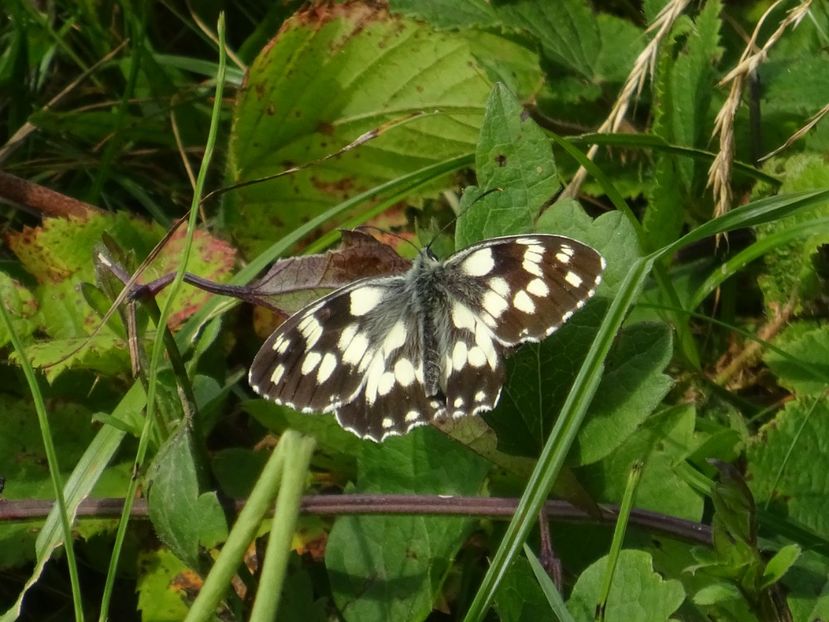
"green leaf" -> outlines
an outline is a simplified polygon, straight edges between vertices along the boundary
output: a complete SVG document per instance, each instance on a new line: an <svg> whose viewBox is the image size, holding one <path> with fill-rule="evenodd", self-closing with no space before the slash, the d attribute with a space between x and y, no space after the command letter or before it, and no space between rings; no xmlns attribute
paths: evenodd
<svg viewBox="0 0 829 622"><path fill-rule="evenodd" d="M822 326L815 327L811 322L799 321L791 324L782 331L774 341L774 345L784 351L789 356L783 356L779 351L767 350L764 354L763 360L777 377L779 383L793 392L803 394L819 394L823 392L829 379L829 328Z"/></svg>
<svg viewBox="0 0 829 622"><path fill-rule="evenodd" d="M663 371L672 356L672 341L670 328L663 324L643 323L628 327L619 333L617 340L607 359L604 374L596 397L591 405L589 414L573 448L574 459L580 464L590 464L605 456L633 433L662 400L674 382Z"/></svg>
<svg viewBox="0 0 829 622"><path fill-rule="evenodd" d="M789 571L800 556L802 552L800 547L795 544L790 544L783 547L767 562L763 573L762 580L761 589L765 589L780 581L785 574Z"/></svg>
<svg viewBox="0 0 829 622"><path fill-rule="evenodd" d="M545 56L549 59L575 72L584 78L592 79L595 74L594 66L601 47L600 34L593 12L583 0L563 0L556 2L534 2L530 0L521 0L497 5L496 9L505 24L524 29L538 40Z"/></svg>
<svg viewBox="0 0 829 622"><path fill-rule="evenodd" d="M603 310L601 304L590 304L543 343L525 345L510 361L505 395L494 412L484 417L497 432L500 450L532 456L549 432L589 346ZM583 465L600 460L627 439L662 400L671 386L672 380L662 373L672 354L670 330L661 324L639 324L625 329L620 333L608 358L603 379L571 454L571 461Z"/></svg>
<svg viewBox="0 0 829 622"><path fill-rule="evenodd" d="M11 318L15 332L25 343L36 329L35 315L37 310L37 304L31 292L16 280L4 272L0 272L0 304L4 305ZM0 323L0 347L6 346L10 342L10 337L4 323Z"/></svg>
<svg viewBox="0 0 829 622"><path fill-rule="evenodd" d="M482 0L390 0L389 5L393 13L399 13L406 16L424 20L439 29L479 27L497 26L499 21L490 3Z"/></svg>
<svg viewBox="0 0 829 622"><path fill-rule="evenodd" d="M812 236L798 239L771 249L765 256L765 273L757 279L763 293L765 305L770 315L776 315L778 309L791 302L793 296L802 301L817 299L823 295L823 282L816 270L813 259L819 248L829 242L829 233L819 230ZM779 192L787 193L829 187L829 166L821 156L814 154L794 156L786 160L770 161L770 170L781 173L784 182ZM817 218L829 216L829 201L761 226L757 227L757 240L785 230L796 224Z"/></svg>
<svg viewBox="0 0 829 622"><path fill-rule="evenodd" d="M704 587L695 593L692 599L695 604L702 606L712 606L731 601L737 601L743 599L739 589L734 584L723 582L716 582Z"/></svg>
<svg viewBox="0 0 829 622"><path fill-rule="evenodd" d="M314 586L311 575L298 564L293 564L296 566L283 583L278 613L279 622L325 622L330 620L326 612L326 604L325 599L314 599Z"/></svg>
<svg viewBox="0 0 829 622"><path fill-rule="evenodd" d="M674 580L665 580L653 570L651 556L644 551L632 550L623 550L619 556L617 568L608 598L605 614L607 621L622 620L626 622L657 622L661 620L668 620L684 600L685 595L681 582ZM579 577L568 602L568 608L577 621L592 621L600 592L602 579L608 557L604 557L589 566Z"/></svg>
<svg viewBox="0 0 829 622"><path fill-rule="evenodd" d="M494 606L501 622L531 622L550 618L550 607L527 559L520 557L515 560L508 570L495 595Z"/></svg>
<svg viewBox="0 0 829 622"><path fill-rule="evenodd" d="M463 248L483 239L514 233L521 233L529 230L542 205L552 197L559 184L549 142L542 131L525 113L520 103L504 85L497 83L489 97L476 154L476 170L478 185L466 188L462 198L456 232L456 247Z"/></svg>
<svg viewBox="0 0 829 622"><path fill-rule="evenodd" d="M694 441L696 415L692 406L683 404L650 417L620 446L609 455L596 463L579 469L575 474L594 499L601 501L621 501L631 466L638 460L644 461L644 468L637 488L636 507L696 521L701 520L704 507L704 499L682 476L676 468L690 451Z"/></svg>
<svg viewBox="0 0 829 622"><path fill-rule="evenodd" d="M536 223L536 231L564 235L585 243L600 251L606 260L607 264L598 293L602 296L611 296L615 294L633 261L642 256L636 238L636 234L630 222L620 212L614 211L604 214L594 220L589 217L578 202L570 198L556 203L544 211Z"/></svg>
<svg viewBox="0 0 829 622"><path fill-rule="evenodd" d="M825 476L829 469L829 456L823 447L824 439L829 438L829 400L823 396L810 396L789 401L770 423L763 427L747 449L748 469L748 481L759 504L770 504L788 517L805 525L825 537L829 534L829 484Z"/></svg>
<svg viewBox="0 0 829 622"><path fill-rule="evenodd" d="M144 551L139 555L137 588L138 596L138 607L142 614L142 620L164 621L183 620L189 611L186 601L189 591L197 589L199 586L195 581L189 585L184 580L189 576L196 578L176 556L165 547L152 550Z"/></svg>
<svg viewBox="0 0 829 622"><path fill-rule="evenodd" d="M297 173L234 191L225 196L224 215L231 232L246 251L259 250L344 199L415 170L473 151L483 111L482 105L491 87L478 69L463 35L434 31L424 24L385 13L364 4L336 4L324 11L311 10L292 16L250 67L245 88L240 92L234 111L228 158L228 183L238 183L269 176L296 165L307 164L334 153L369 132L386 128L378 137L350 151ZM293 209L278 209L288 203Z"/></svg>
<svg viewBox="0 0 829 622"><path fill-rule="evenodd" d="M797 559L794 566L782 577L782 584L788 589L787 602L791 610L793 620L824 620L829 619L829 560L823 555L807 550Z"/></svg>
<svg viewBox="0 0 829 622"><path fill-rule="evenodd" d="M149 516L159 537L180 559L196 569L200 568L200 554L203 548L213 547L227 537L227 526L224 514L215 492L205 490L209 474L188 426L182 423L161 448L152 463L148 475L149 487L148 502Z"/></svg>
<svg viewBox="0 0 829 622"><path fill-rule="evenodd" d="M336 605L346 620L424 620L430 612L453 558L470 526L469 519L414 516L344 516L335 522L327 544L326 565ZM478 495L489 467L487 463L435 430L428 428L419 428L408 435L389 439L381 445L365 443L359 462L359 475L355 489L360 492Z"/></svg>

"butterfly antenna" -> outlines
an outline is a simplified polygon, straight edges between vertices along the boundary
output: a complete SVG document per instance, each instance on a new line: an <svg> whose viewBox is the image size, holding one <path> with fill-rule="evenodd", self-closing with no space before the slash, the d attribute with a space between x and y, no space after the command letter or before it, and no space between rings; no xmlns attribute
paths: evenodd
<svg viewBox="0 0 829 622"><path fill-rule="evenodd" d="M500 192L501 188L497 187L485 191L473 200L463 211L453 218L443 226L439 230L426 246L425 249L430 250L433 243L451 226L455 224L462 214L469 210L474 204L488 195L494 192Z"/></svg>
<svg viewBox="0 0 829 622"><path fill-rule="evenodd" d="M361 225L356 229L363 230L373 230L382 234L389 235L398 239L408 244L413 247L417 254L422 250L415 244L410 240L401 235L391 231L372 225Z"/></svg>

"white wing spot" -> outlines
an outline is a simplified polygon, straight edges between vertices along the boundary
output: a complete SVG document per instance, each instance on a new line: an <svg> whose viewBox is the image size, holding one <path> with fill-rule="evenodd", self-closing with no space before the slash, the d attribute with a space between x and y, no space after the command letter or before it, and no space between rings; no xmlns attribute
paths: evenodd
<svg viewBox="0 0 829 622"><path fill-rule="evenodd" d="M454 402L454 406L455 408L459 408L463 407L464 403L464 398L460 396L456 398Z"/></svg>
<svg viewBox="0 0 829 622"><path fill-rule="evenodd" d="M499 318L509 306L507 301L504 298L494 291L489 290L485 293L482 299L481 303L485 311L495 319Z"/></svg>
<svg viewBox="0 0 829 622"><path fill-rule="evenodd" d="M287 350L290 345L291 341L283 336L279 341L281 342L279 345L274 347L275 351L279 354L284 354Z"/></svg>
<svg viewBox="0 0 829 622"><path fill-rule="evenodd" d="M392 419L388 417L384 417L381 422L381 426L385 429L389 429L392 428L394 424Z"/></svg>
<svg viewBox="0 0 829 622"><path fill-rule="evenodd" d="M462 304L454 301L451 311L452 320L455 327L461 329L465 328L473 332L476 322L475 317L469 308Z"/></svg>
<svg viewBox="0 0 829 622"><path fill-rule="evenodd" d="M322 334L323 328L314 316L309 316L303 320L298 327L300 332L306 339L306 349L309 349L313 347L319 339Z"/></svg>
<svg viewBox="0 0 829 622"><path fill-rule="evenodd" d="M401 358L395 363L394 370L394 376L397 382L403 387L407 387L413 383L416 377L414 366L412 364L407 358Z"/></svg>
<svg viewBox="0 0 829 622"><path fill-rule="evenodd" d="M336 356L329 352L325 354L319 367L317 375L317 383L323 383L331 376L337 365L337 361Z"/></svg>
<svg viewBox="0 0 829 622"><path fill-rule="evenodd" d="M307 375L313 371L322 359L322 356L317 352L308 352L305 357L301 367L301 372L303 375Z"/></svg>
<svg viewBox="0 0 829 622"><path fill-rule="evenodd" d="M530 293L537 297L546 297L550 291L547 285L543 279L535 278L526 286L526 290Z"/></svg>
<svg viewBox="0 0 829 622"><path fill-rule="evenodd" d="M405 422L410 423L420 420L420 412L412 410L405 415L404 420Z"/></svg>
<svg viewBox="0 0 829 622"><path fill-rule="evenodd" d="M509 296L510 289L509 285L505 279L501 277L494 277L488 280L488 287L503 297Z"/></svg>
<svg viewBox="0 0 829 622"><path fill-rule="evenodd" d="M285 370L284 365L279 364L274 370L271 376L271 382L278 385L284 374Z"/></svg>
<svg viewBox="0 0 829 622"><path fill-rule="evenodd" d="M396 349L400 348L405 343L407 335L407 331L405 325L402 320L398 320L391 329L384 340L383 347L383 351L386 356Z"/></svg>
<svg viewBox="0 0 829 622"><path fill-rule="evenodd" d="M481 349L485 356L491 368L495 370L498 364L498 356L492 340L491 335L483 326L479 324L475 333L476 346Z"/></svg>
<svg viewBox="0 0 829 622"><path fill-rule="evenodd" d="M574 254L574 249L570 246L565 244L561 246L560 251L568 256L572 258Z"/></svg>
<svg viewBox="0 0 829 622"><path fill-rule="evenodd" d="M583 279L573 271L568 271L564 278L568 283L577 288L581 286L583 282Z"/></svg>
<svg viewBox="0 0 829 622"><path fill-rule="evenodd" d="M342 332L338 341L338 347L341 351L345 351L349 346L356 335L358 330L358 326L355 322L347 326Z"/></svg>
<svg viewBox="0 0 829 622"><path fill-rule="evenodd" d="M363 333L359 333L354 335L346 349L344 351L342 355L343 362L355 366L363 359L369 344L367 337ZM342 345L342 338L340 341L340 345Z"/></svg>
<svg viewBox="0 0 829 622"><path fill-rule="evenodd" d="M564 322L568 321L573 315L573 311L566 311L562 316L561 321Z"/></svg>
<svg viewBox="0 0 829 622"><path fill-rule="evenodd" d="M519 238L515 240L515 243L522 245L536 245L538 241L534 238L527 237L525 238Z"/></svg>
<svg viewBox="0 0 829 622"><path fill-rule="evenodd" d="M543 272L541 268L537 262L532 261L525 258L522 263L522 266L525 271L535 276L539 277L543 277Z"/></svg>
<svg viewBox="0 0 829 622"><path fill-rule="evenodd" d="M532 300L524 290L519 290L513 299L514 306L521 311L527 314L533 314L535 311L535 305Z"/></svg>
<svg viewBox="0 0 829 622"><path fill-rule="evenodd" d="M452 356L452 362L455 370L460 371L467 364L467 347L466 343L460 341L455 344Z"/></svg>
<svg viewBox="0 0 829 622"><path fill-rule="evenodd" d="M483 391L479 391L475 394L474 398L476 402L480 402L484 401L486 397L486 393Z"/></svg>
<svg viewBox="0 0 829 622"><path fill-rule="evenodd" d="M571 255L569 255L563 252L558 252L555 256L556 260L563 264L568 265L571 259Z"/></svg>
<svg viewBox="0 0 829 622"><path fill-rule="evenodd" d="M350 311L353 316L362 316L369 312L379 304L383 297L384 289L376 287L367 286L356 289L350 293Z"/></svg>
<svg viewBox="0 0 829 622"><path fill-rule="evenodd" d="M379 385L385 370L383 357L376 353L371 360L370 364L362 365L361 363L361 368L365 366L368 370L365 375L366 379L365 400L368 405L373 405L376 400Z"/></svg>
<svg viewBox="0 0 829 622"><path fill-rule="evenodd" d="M494 268L495 264L491 249L486 247L472 253L462 262L461 267L464 272L470 276L483 276L487 274Z"/></svg>
<svg viewBox="0 0 829 622"><path fill-rule="evenodd" d="M380 378L377 388L378 395L384 396L390 393L395 383L395 374L391 372L386 371Z"/></svg>
<svg viewBox="0 0 829 622"><path fill-rule="evenodd" d="M534 244L527 247L524 254L524 258L539 263L542 261L544 252L544 247L538 244Z"/></svg>
<svg viewBox="0 0 829 622"><path fill-rule="evenodd" d="M487 358L484 352L480 347L476 345L469 349L468 354L468 361L471 366L478 368L483 367L487 362Z"/></svg>

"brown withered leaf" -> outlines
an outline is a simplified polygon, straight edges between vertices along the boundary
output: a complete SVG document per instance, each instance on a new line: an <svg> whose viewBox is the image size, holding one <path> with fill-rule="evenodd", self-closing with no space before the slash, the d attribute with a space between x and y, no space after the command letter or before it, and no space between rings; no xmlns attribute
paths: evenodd
<svg viewBox="0 0 829 622"><path fill-rule="evenodd" d="M274 263L264 276L246 286L232 286L220 284L186 273L185 281L201 289L222 295L231 296L271 310L284 318L290 310L306 303L308 298L320 295L320 290L329 290L338 288L360 278L398 274L409 269L411 262L401 257L389 246L380 242L363 230L343 230L341 247L322 254L285 258ZM162 279L149 288L154 294L168 283Z"/></svg>

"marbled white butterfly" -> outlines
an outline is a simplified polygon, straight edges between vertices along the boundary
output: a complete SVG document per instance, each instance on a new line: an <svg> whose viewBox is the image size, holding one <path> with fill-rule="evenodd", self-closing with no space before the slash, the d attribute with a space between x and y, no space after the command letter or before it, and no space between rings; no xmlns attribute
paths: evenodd
<svg viewBox="0 0 829 622"><path fill-rule="evenodd" d="M439 262L428 247L421 251L406 274L362 279L339 289L296 312L269 337L254 359L248 376L251 387L264 397L304 412L334 412L341 426L359 436L378 442L444 416L459 417L495 408L504 379L503 356L520 343L542 340L569 319L595 292L606 264L602 256L590 247L569 238L554 235L530 234L487 239Z"/></svg>

